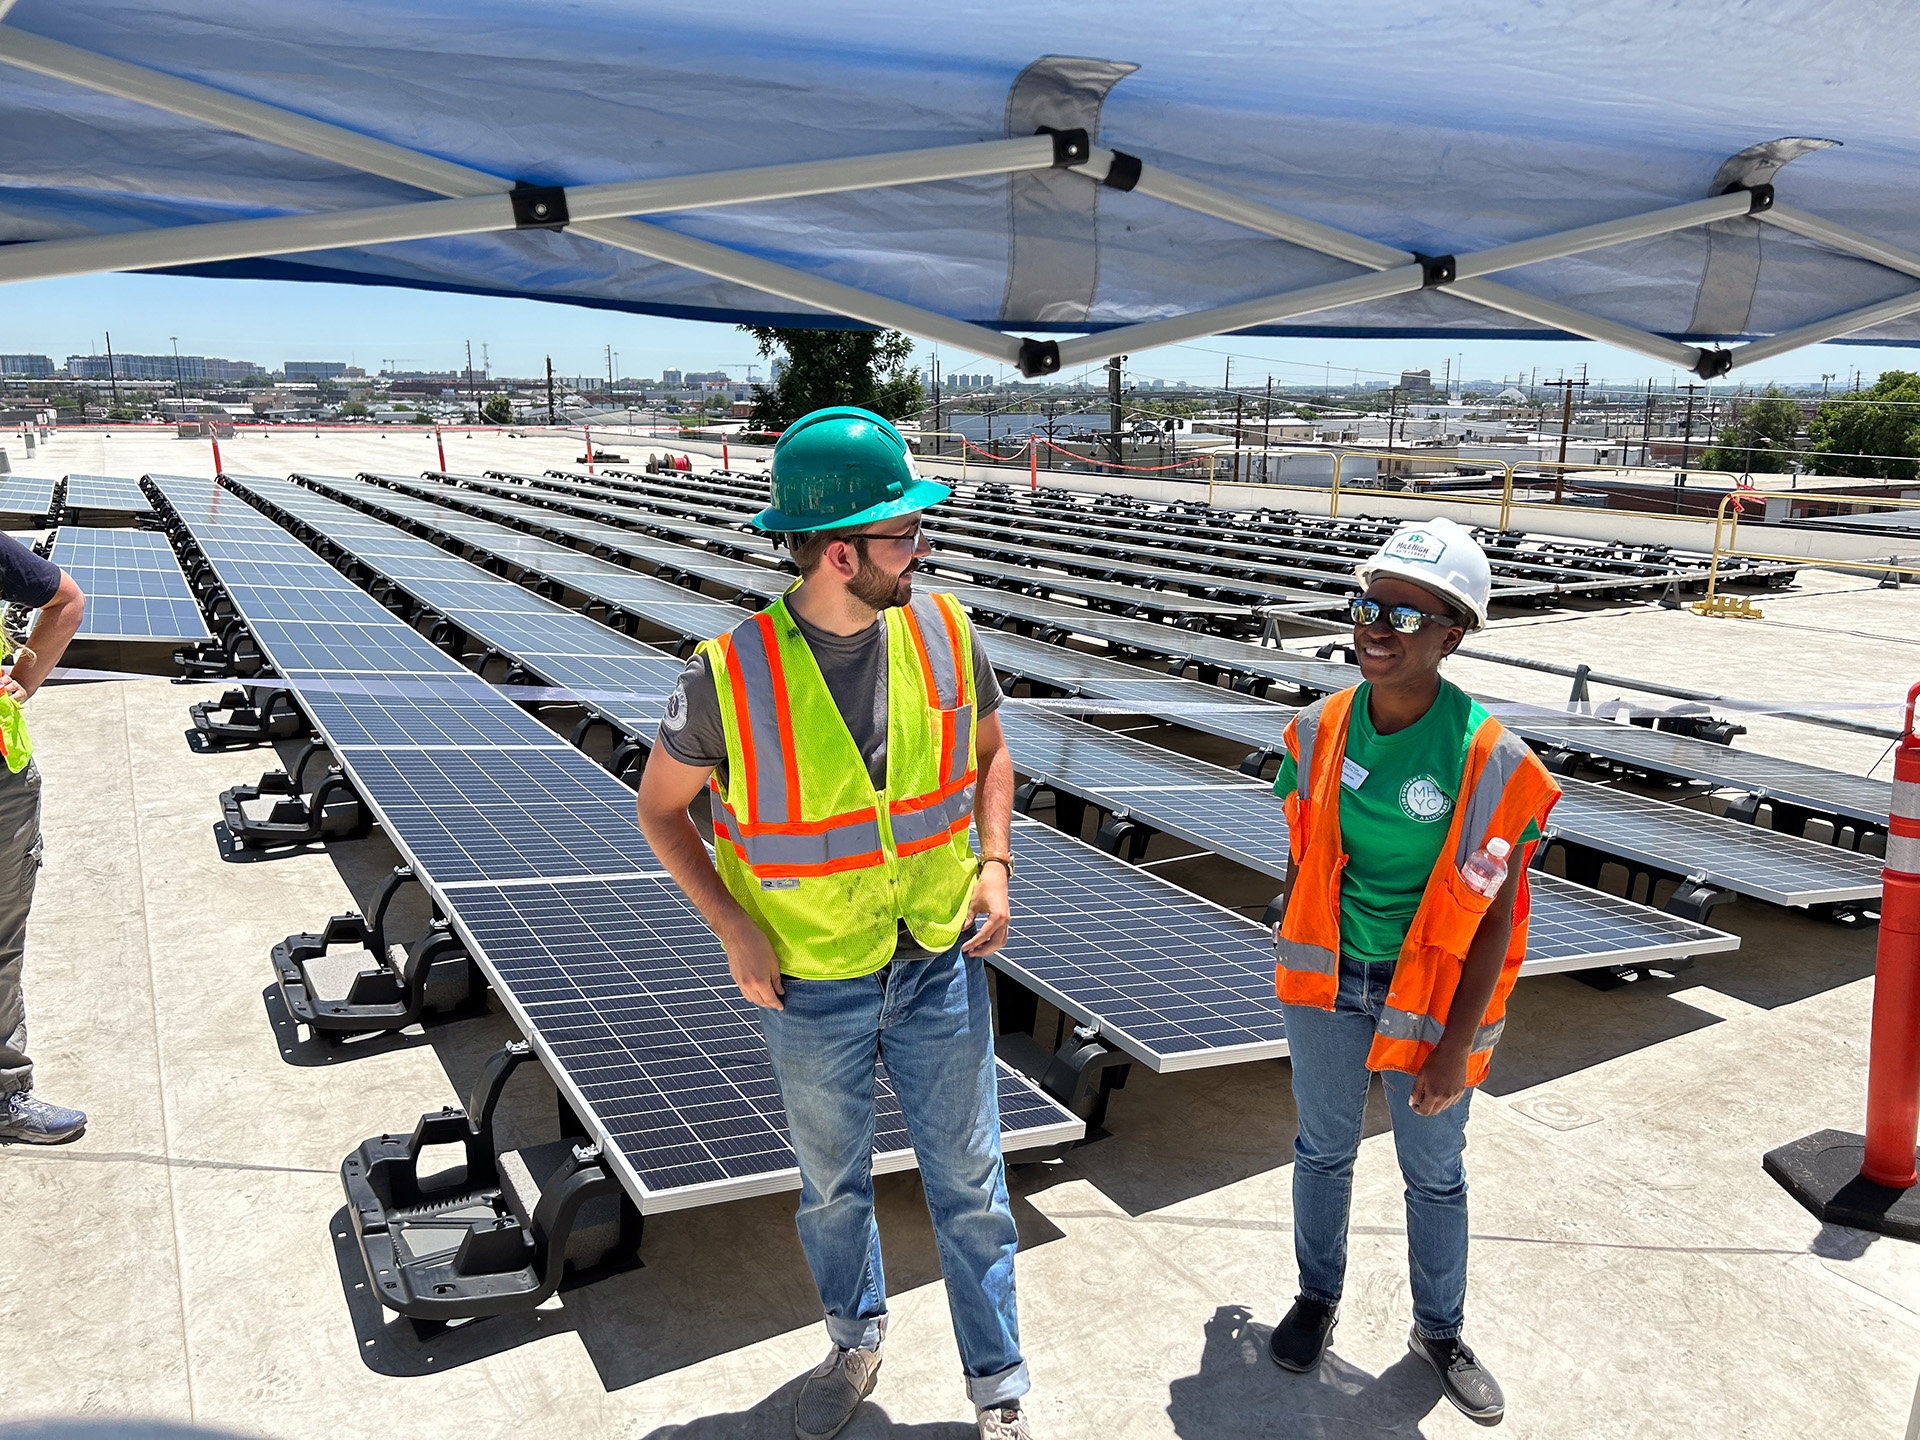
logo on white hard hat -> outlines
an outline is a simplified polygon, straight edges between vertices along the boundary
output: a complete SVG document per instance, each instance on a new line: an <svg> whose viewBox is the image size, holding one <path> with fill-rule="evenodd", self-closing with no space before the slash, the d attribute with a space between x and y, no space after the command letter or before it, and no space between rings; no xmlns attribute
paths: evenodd
<svg viewBox="0 0 1920 1440"><path fill-rule="evenodd" d="M1430 564L1438 562L1446 551L1445 541L1425 530L1412 529L1398 532L1389 539L1380 553L1384 557Z"/></svg>

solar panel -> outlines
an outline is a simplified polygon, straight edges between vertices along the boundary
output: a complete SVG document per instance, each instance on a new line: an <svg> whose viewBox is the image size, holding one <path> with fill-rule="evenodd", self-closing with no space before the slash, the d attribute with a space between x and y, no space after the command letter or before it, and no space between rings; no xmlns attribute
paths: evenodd
<svg viewBox="0 0 1920 1440"><path fill-rule="evenodd" d="M607 1147L644 1214L792 1188L798 1183L781 1103L754 1009L731 983L723 950L697 912L669 880L635 875L617 880L468 887L459 892L454 922L491 973L578 1110L597 1116L612 1142ZM1003 1135L1008 1149L1067 1143L1084 1129L1022 1076L1001 1065L998 1076ZM882 1069L876 1089L875 1172L911 1168L913 1159L900 1108Z"/></svg>
<svg viewBox="0 0 1920 1440"><path fill-rule="evenodd" d="M66 512L145 514L152 510L136 479L89 475L67 475L65 479L63 505Z"/></svg>
<svg viewBox="0 0 1920 1440"><path fill-rule="evenodd" d="M87 599L78 639L130 641L193 641L209 635L200 608L188 586L166 536L150 531L62 526L47 557L72 577Z"/></svg>
<svg viewBox="0 0 1920 1440"><path fill-rule="evenodd" d="M1785 906L1804 906L1874 897L1880 895L1882 863L1875 857L1763 829L1580 780L1562 779L1563 796L1550 818L1551 827L1564 838L1619 857L1680 874L1697 874L1715 885Z"/></svg>
<svg viewBox="0 0 1920 1440"><path fill-rule="evenodd" d="M1017 918L1008 944L992 963L1082 1024L1096 1024L1102 1037L1158 1072L1279 1056L1287 1050L1281 1014L1273 993L1271 946L1261 926L1038 823L1016 818L1012 838L1019 878L1013 895Z"/></svg>
<svg viewBox="0 0 1920 1440"><path fill-rule="evenodd" d="M1889 817L1892 795L1890 782L1840 772L1756 752L1740 750L1695 738L1573 714L1545 711L1535 714L1524 707L1499 705L1502 722L1527 739L1582 753L1588 753L1655 771L1756 792L1826 814L1884 825Z"/></svg>
<svg viewBox="0 0 1920 1440"><path fill-rule="evenodd" d="M47 523L54 507L56 481L24 476L9 476L0 480L0 516L11 522L19 521L38 525Z"/></svg>

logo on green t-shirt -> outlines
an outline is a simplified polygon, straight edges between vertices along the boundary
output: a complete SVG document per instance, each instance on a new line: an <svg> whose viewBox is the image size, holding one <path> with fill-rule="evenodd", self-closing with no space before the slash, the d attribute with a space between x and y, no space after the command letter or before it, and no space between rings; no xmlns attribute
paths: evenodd
<svg viewBox="0 0 1920 1440"><path fill-rule="evenodd" d="M1431 775L1421 774L1408 779L1402 786L1399 793L1400 808L1411 819L1424 822L1437 821L1447 816L1452 808L1452 800Z"/></svg>

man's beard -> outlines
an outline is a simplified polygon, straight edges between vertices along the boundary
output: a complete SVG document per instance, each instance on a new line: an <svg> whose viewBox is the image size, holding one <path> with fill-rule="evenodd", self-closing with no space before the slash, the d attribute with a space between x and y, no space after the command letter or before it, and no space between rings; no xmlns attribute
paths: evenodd
<svg viewBox="0 0 1920 1440"><path fill-rule="evenodd" d="M911 563L897 576L892 576L865 561L848 584L848 593L857 601L876 611L907 606L912 601L912 577L918 562Z"/></svg>

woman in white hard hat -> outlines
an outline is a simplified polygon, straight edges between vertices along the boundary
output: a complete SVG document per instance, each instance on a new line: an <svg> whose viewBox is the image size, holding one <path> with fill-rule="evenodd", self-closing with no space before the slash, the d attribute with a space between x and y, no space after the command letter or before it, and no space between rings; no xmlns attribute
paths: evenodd
<svg viewBox="0 0 1920 1440"><path fill-rule="evenodd" d="M1275 791L1285 799L1293 861L1275 935L1276 986L1285 1014L1298 1119L1293 1188L1299 1296L1270 1339L1274 1362L1300 1372L1316 1368L1334 1330L1344 1280L1349 1203L1371 1072L1382 1074L1403 1178L1414 1316L1410 1348L1434 1367L1447 1400L1479 1423L1496 1424L1505 1411L1501 1388L1462 1340L1468 1231L1463 1153L1470 1089L1484 1079L1526 943L1526 863L1559 789L1531 751L1439 672L1442 660L1486 620L1491 578L1487 559L1469 531L1450 520L1401 526L1356 573L1363 591L1349 605L1362 684L1314 703L1290 723Z"/></svg>

